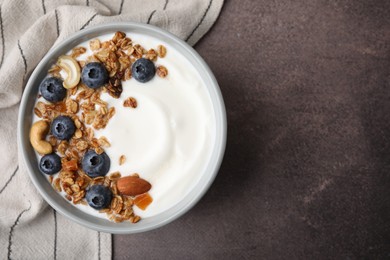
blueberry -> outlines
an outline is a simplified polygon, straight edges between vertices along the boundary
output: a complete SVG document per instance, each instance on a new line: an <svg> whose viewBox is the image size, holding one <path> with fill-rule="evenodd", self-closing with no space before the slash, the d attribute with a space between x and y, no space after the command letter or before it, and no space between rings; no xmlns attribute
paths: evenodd
<svg viewBox="0 0 390 260"><path fill-rule="evenodd" d="M54 77L49 77L44 79L41 83L39 87L39 90L43 98L52 103L58 102L64 99L66 95L66 90L63 86L63 82L61 79Z"/></svg>
<svg viewBox="0 0 390 260"><path fill-rule="evenodd" d="M97 210L99 210L107 207L110 205L112 197L112 193L110 189L107 187L103 185L93 185L88 188L86 192L86 199L89 205L93 208Z"/></svg>
<svg viewBox="0 0 390 260"><path fill-rule="evenodd" d="M40 171L45 174L52 175L60 171L61 169L61 159L56 153L52 153L50 154L44 155L41 159L39 165Z"/></svg>
<svg viewBox="0 0 390 260"><path fill-rule="evenodd" d="M86 64L82 71L82 75L81 76L82 82L90 88L95 89L100 87L108 83L109 77L108 73L105 67L102 63L96 62L92 62L87 64Z"/></svg>
<svg viewBox="0 0 390 260"><path fill-rule="evenodd" d="M110 159L106 153L104 151L102 154L98 154L93 150L89 150L84 156L82 160L82 168L90 177L94 178L100 176L105 176L109 170L110 168Z"/></svg>
<svg viewBox="0 0 390 260"><path fill-rule="evenodd" d="M140 82L145 83L152 79L154 77L156 70L153 62L148 59L142 58L141 58L137 60L137 61L133 63L132 68L132 74L135 79Z"/></svg>
<svg viewBox="0 0 390 260"><path fill-rule="evenodd" d="M51 131L52 133L57 139L62 140L69 140L73 135L76 129L75 125L73 121L70 117L66 116L57 116L53 121L51 125Z"/></svg>

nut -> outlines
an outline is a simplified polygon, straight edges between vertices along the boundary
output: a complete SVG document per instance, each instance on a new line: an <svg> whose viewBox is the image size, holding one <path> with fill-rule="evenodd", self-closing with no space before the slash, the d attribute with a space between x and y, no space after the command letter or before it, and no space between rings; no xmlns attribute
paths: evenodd
<svg viewBox="0 0 390 260"><path fill-rule="evenodd" d="M42 120L35 122L32 126L30 130L30 140L31 144L36 151L41 154L48 154L52 153L52 147L50 143L45 140L45 138L48 132L49 132L50 126L48 122L43 120Z"/></svg>
<svg viewBox="0 0 390 260"><path fill-rule="evenodd" d="M63 85L66 89L70 89L73 88L78 85L78 84L80 80L80 67L78 63L75 59L70 56L65 55L61 55L58 60L57 65L63 69L64 69L67 74L67 76L63 83Z"/></svg>
<svg viewBox="0 0 390 260"><path fill-rule="evenodd" d="M117 187L119 192L124 195L130 196L134 196L145 193L151 189L151 184L145 180L141 178L133 176L128 176L118 179L117 183Z"/></svg>

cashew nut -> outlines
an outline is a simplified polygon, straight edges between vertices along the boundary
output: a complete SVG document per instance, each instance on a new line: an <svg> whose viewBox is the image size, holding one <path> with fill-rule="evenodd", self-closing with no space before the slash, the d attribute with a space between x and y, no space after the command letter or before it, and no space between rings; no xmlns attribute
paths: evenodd
<svg viewBox="0 0 390 260"><path fill-rule="evenodd" d="M32 126L30 130L30 140L31 144L36 151L41 154L48 154L52 153L52 147L50 143L45 140L45 138L48 132L49 132L50 126L48 122L43 120L42 120L35 122Z"/></svg>
<svg viewBox="0 0 390 260"><path fill-rule="evenodd" d="M61 55L63 56L60 56L57 63L60 68L64 69L67 74L67 76L63 83L63 85L66 89L70 89L73 88L78 85L78 84L80 80L80 67L78 63L75 59L70 56L65 55Z"/></svg>

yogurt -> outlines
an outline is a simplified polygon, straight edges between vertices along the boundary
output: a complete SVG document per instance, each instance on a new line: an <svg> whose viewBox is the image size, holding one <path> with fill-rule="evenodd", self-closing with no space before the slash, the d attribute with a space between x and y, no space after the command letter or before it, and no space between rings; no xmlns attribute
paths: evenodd
<svg viewBox="0 0 390 260"><path fill-rule="evenodd" d="M167 48L167 54L163 59L159 58L155 64L165 66L169 72L165 78L155 77L147 83L141 83L133 79L122 82L123 92L118 100L105 93L101 94L101 99L107 102L109 107L115 107L116 112L104 129L94 130L97 138L103 136L107 138L112 145L104 150L110 158L111 162L109 173L119 171L123 177L137 172L141 177L151 183L152 187L149 193L154 200L144 211L134 206L134 212L142 218L148 218L163 212L176 205L192 188L199 180L210 157L215 138L215 121L212 104L205 85L196 69L184 56L167 43L156 38L135 33L127 33L134 43L138 43L147 49L154 48L161 44ZM83 211L98 217L106 218L106 215L84 205L79 204L75 206ZM123 106L124 100L130 97L134 97L139 105L135 109ZM83 60L92 53L89 48L89 40L79 45L86 48L87 52L76 59ZM111 39L114 34L109 34L98 37L101 42ZM122 154L126 157L125 164L119 165L119 159ZM32 121L40 120L35 114Z"/></svg>

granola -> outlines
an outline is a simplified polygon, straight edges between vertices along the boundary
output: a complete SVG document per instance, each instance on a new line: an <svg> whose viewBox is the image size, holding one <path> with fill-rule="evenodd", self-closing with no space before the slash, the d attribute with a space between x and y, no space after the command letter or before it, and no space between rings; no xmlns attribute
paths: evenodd
<svg viewBox="0 0 390 260"><path fill-rule="evenodd" d="M156 73L159 77L164 78L168 75L168 71L166 67L161 65L162 66L158 66L157 69Z"/></svg>
<svg viewBox="0 0 390 260"><path fill-rule="evenodd" d="M125 107L129 107L136 108L137 106L137 101L134 97L131 97L127 98L124 102L123 106Z"/></svg>
<svg viewBox="0 0 390 260"><path fill-rule="evenodd" d="M53 149L61 158L61 171L55 176L49 176L49 180L56 191L65 193L64 197L74 204L88 205L85 199L87 189L92 185L101 184L110 189L113 195L110 205L99 211L107 214L108 219L117 222L128 221L135 224L141 219L133 212L133 205L139 205L144 210L153 200L147 192L137 196L127 196L118 192L117 182L121 177L121 172L115 172L102 176L91 178L81 167L82 158L88 150L93 150L98 154L102 154L105 148L112 146L110 142L104 135L96 139L94 131L105 128L115 114L115 107L109 106L100 96L105 93L115 98L119 98L123 90L122 82L132 79L131 65L137 60L143 58L155 62L160 58L164 58L167 51L165 47L160 45L155 49L146 50L142 45L136 44L123 32L116 32L110 40L102 42L98 39L94 39L89 42L89 48L93 53L84 59L79 59L88 49L79 46L72 49L71 53L68 57L62 56L71 61L67 66L75 66L79 71L91 62L98 62L104 65L109 77L107 84L102 87L94 89L87 86L80 80L75 86L70 84L67 88L66 98L61 101L54 103L37 102L33 112L37 117L50 123L59 116L66 116L72 119L76 128L72 137L68 140L58 140L54 135L48 135L46 139ZM63 79L61 73L65 65L57 63L49 69L48 75ZM129 97L124 102L123 107L137 108L137 100L133 97ZM163 66L157 66L156 73L161 78L168 76L168 70ZM125 154L119 157L119 164L123 165L126 160ZM66 68L68 77L64 80L76 80L70 78L71 68ZM139 178L139 174L133 174L133 177Z"/></svg>

